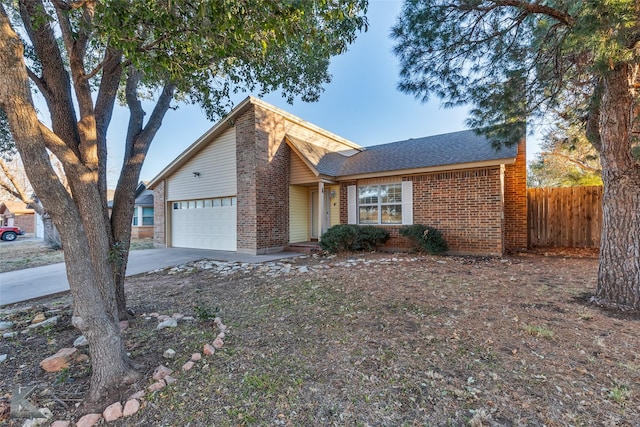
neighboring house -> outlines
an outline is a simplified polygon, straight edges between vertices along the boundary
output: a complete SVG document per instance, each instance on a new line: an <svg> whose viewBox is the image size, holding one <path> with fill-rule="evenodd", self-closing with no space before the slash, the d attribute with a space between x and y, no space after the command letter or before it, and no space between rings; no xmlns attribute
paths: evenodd
<svg viewBox="0 0 640 427"><path fill-rule="evenodd" d="M132 224L132 238L145 239L153 238L154 232L154 196L153 191L147 189L147 182L140 182L135 193L135 203Z"/></svg>
<svg viewBox="0 0 640 427"><path fill-rule="evenodd" d="M368 147L362 147L250 96L190 146L148 184L155 194L155 242L157 246L204 248L258 254L280 251L292 244L316 240L331 226L344 223L373 225L388 228L392 237L386 246L390 248L408 248L409 242L398 234L403 225L422 223L441 230L453 253L498 254L527 247L526 177L525 141L495 151L487 140L471 131L465 131Z"/></svg>
<svg viewBox="0 0 640 427"><path fill-rule="evenodd" d="M147 189L147 182L140 182L137 187L134 194L135 199L132 223L131 237L138 239L148 239L153 238L154 232L154 196L153 191ZM108 206L110 213L113 205L113 196L114 190L108 190L108 197L110 194L110 199L108 202Z"/></svg>
<svg viewBox="0 0 640 427"><path fill-rule="evenodd" d="M0 204L0 221L1 225L10 226L15 226L19 227L28 234L35 236L36 234L38 216L34 210L28 207L24 202L18 201L7 201Z"/></svg>

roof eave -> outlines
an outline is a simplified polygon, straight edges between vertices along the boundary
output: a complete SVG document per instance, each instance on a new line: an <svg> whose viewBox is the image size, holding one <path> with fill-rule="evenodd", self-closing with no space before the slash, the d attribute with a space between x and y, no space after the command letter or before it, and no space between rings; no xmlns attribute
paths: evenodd
<svg viewBox="0 0 640 427"><path fill-rule="evenodd" d="M492 166L509 165L515 163L516 159L515 157L511 158L497 159L491 160L465 163L442 165L421 168L405 169L392 170L359 174L346 175L342 175L336 178L340 181L363 179L371 178L386 177L401 175L411 175L436 172L483 168Z"/></svg>

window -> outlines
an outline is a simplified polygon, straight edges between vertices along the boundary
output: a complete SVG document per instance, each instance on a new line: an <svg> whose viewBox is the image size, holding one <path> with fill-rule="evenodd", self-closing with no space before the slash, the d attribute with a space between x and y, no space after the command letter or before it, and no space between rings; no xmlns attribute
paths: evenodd
<svg viewBox="0 0 640 427"><path fill-rule="evenodd" d="M395 184L371 185L358 187L358 224L402 224L402 183Z"/></svg>
<svg viewBox="0 0 640 427"><path fill-rule="evenodd" d="M153 225L154 225L154 209L151 207L146 207L142 208L142 225L146 226Z"/></svg>
<svg viewBox="0 0 640 427"><path fill-rule="evenodd" d="M138 226L138 208L136 207L134 207L133 220L132 226Z"/></svg>

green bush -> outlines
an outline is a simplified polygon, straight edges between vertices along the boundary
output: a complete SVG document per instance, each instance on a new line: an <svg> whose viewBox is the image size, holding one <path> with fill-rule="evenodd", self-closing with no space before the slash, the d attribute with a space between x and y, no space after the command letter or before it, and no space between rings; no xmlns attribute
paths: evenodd
<svg viewBox="0 0 640 427"><path fill-rule="evenodd" d="M448 250L448 246L440 231L432 227L421 224L415 224L413 225L404 227L399 230L400 235L409 238L414 244L417 249L432 254L437 254L445 252Z"/></svg>
<svg viewBox="0 0 640 427"><path fill-rule="evenodd" d="M389 232L385 229L372 226L359 226L355 225L341 224L332 227L321 236L320 247L324 250L330 253L353 251L369 251L373 250L378 246L385 243L390 237Z"/></svg>

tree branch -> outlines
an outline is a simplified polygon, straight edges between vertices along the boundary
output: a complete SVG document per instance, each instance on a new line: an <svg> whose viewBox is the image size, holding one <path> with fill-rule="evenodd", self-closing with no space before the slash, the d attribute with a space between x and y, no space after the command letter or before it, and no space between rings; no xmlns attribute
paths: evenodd
<svg viewBox="0 0 640 427"><path fill-rule="evenodd" d="M524 11L530 14L541 14L551 17L568 26L572 26L575 22L575 19L567 13L543 4L537 3L531 3L519 0L492 0L490 6L475 6L473 3L469 5L464 4L458 7L462 10L491 11L503 7L514 7Z"/></svg>

